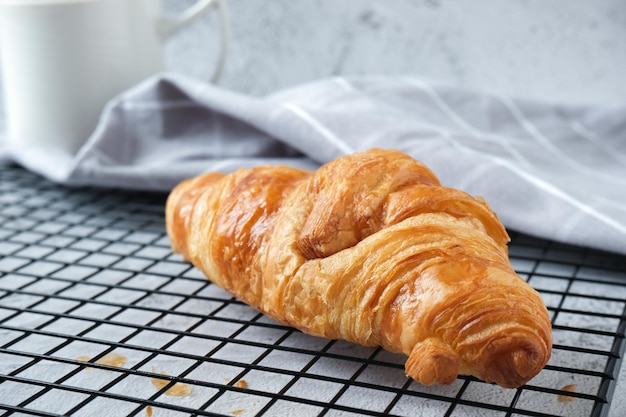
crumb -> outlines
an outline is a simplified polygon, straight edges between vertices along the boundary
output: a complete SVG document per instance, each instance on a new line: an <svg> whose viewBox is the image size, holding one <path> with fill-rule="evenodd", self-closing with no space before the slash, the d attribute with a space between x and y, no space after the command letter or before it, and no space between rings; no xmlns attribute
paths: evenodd
<svg viewBox="0 0 626 417"><path fill-rule="evenodd" d="M146 408L146 413L147 417L152 417L152 406L148 405Z"/></svg>
<svg viewBox="0 0 626 417"><path fill-rule="evenodd" d="M230 414L235 415L239 415L244 413L248 411L244 409L236 409L238 410L234 410L230 412Z"/></svg>
<svg viewBox="0 0 626 417"><path fill-rule="evenodd" d="M235 387L236 387L244 389L248 386L246 381L242 379L235 383Z"/></svg>
<svg viewBox="0 0 626 417"><path fill-rule="evenodd" d="M126 357L115 352L111 352L96 361L95 363L103 365L113 366L118 367L122 367L126 363L128 359ZM74 359L83 362L88 362L92 359L87 356L79 356Z"/></svg>
<svg viewBox="0 0 626 417"><path fill-rule="evenodd" d="M165 391L165 395L170 396L175 396L179 397L189 395L191 392L191 386L185 383L177 382L174 385ZM171 382L167 379L153 378L151 380L152 385L158 389L161 389ZM159 373L165 376L169 375L163 371ZM154 367L151 371L155 372Z"/></svg>
<svg viewBox="0 0 626 417"><path fill-rule="evenodd" d="M577 398L570 396L560 394L562 395L558 395L558 401L563 402L570 402L575 400ZM562 391L571 392L576 392L576 388L577 388L576 384L568 384L570 385L566 385L561 388Z"/></svg>
<svg viewBox="0 0 626 417"><path fill-rule="evenodd" d="M99 364L112 366L119 367L123 366L128 360L126 357L115 352L110 352L95 362Z"/></svg>

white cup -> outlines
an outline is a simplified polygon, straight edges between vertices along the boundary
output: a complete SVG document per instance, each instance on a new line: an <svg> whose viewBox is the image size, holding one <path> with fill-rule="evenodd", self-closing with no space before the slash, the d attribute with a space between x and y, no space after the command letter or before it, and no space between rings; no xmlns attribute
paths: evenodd
<svg viewBox="0 0 626 417"><path fill-rule="evenodd" d="M0 47L8 145L16 147L53 148L75 153L95 129L102 109L110 99L146 78L163 70L163 43L172 34L190 22L213 4L215 0L200 0L176 18L164 18L161 13L159 0L0 0ZM226 47L225 10L223 3L219 0L222 29L221 48L215 75L220 72Z"/></svg>

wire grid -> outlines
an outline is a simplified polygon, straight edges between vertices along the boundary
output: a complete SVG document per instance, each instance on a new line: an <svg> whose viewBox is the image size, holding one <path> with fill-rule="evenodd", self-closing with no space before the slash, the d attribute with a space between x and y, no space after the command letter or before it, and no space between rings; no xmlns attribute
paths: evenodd
<svg viewBox="0 0 626 417"><path fill-rule="evenodd" d="M510 249L511 260L518 273L540 291L549 309L554 327L554 352L545 369L524 388L509 390L461 376L450 386L424 387L404 375L404 356L310 336L270 320L213 285L195 269L171 252L164 231L164 195L89 188L68 188L56 185L16 167L5 167L0 170L0 411L1 415L71 416L189 416L237 415L250 416L467 416L607 416L624 350L626 326L626 257L562 245L514 233Z"/></svg>

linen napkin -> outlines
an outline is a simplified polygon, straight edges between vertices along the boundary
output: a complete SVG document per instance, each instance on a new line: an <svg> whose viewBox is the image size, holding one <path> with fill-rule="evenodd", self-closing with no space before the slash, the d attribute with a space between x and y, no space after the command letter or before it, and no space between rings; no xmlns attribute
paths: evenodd
<svg viewBox="0 0 626 417"><path fill-rule="evenodd" d="M227 171L263 164L282 164L312 169L339 156L376 147L401 149L429 166L445 185L484 197L508 228L556 241L626 254L626 105L612 108L531 101L439 84L416 77L335 77L299 86L262 98L247 96L181 75L161 74L147 80L109 102L94 133L75 156L49 150L0 147L0 161L14 161L54 181L70 185L91 185L167 191L184 178L212 170Z"/></svg>

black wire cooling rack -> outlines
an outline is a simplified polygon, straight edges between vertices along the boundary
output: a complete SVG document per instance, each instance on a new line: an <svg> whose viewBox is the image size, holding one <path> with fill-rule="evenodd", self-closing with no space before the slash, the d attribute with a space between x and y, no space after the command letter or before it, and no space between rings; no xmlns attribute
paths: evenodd
<svg viewBox="0 0 626 417"><path fill-rule="evenodd" d="M515 234L509 250L515 270L541 292L550 311L554 330L554 353L547 367L526 386L509 391L464 376L448 387L425 387L404 376L404 357L380 350L312 337L272 321L210 284L198 271L171 253L164 231L164 195L104 189L60 187L14 166L0 169L0 415L70 416L299 416L607 416L624 352L626 325L626 258Z"/></svg>

